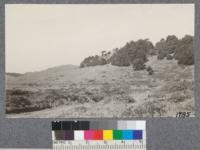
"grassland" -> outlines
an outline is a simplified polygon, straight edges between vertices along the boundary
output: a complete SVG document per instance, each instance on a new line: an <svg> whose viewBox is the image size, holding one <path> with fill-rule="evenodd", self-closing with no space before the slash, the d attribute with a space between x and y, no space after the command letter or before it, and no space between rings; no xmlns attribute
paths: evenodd
<svg viewBox="0 0 200 150"><path fill-rule="evenodd" d="M103 66L97 66L82 68L70 65L53 68L38 72L28 73L16 77L7 75L6 78L6 86L7 94L6 107L7 117L12 117L17 118L21 117L26 118L55 118L92 117L121 117L129 118L134 117L175 117L177 112L181 112L185 111L190 112L194 115L194 66L178 66L176 60L158 60L155 56L151 56L145 66L151 66L155 73L150 76L146 70L138 71L134 71L132 67L119 67L108 64Z"/></svg>

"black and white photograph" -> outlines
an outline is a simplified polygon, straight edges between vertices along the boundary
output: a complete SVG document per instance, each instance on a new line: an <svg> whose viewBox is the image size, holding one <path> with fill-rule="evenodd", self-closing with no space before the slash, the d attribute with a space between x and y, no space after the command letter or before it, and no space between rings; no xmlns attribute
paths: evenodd
<svg viewBox="0 0 200 150"><path fill-rule="evenodd" d="M11 118L123 118L146 117L176 117L182 113L192 117L194 116L195 97L194 94L195 82L194 73L195 69L194 26L195 19L194 12L194 4L6 4L5 9L5 79L6 77L5 90L6 94L5 107L6 117Z"/></svg>

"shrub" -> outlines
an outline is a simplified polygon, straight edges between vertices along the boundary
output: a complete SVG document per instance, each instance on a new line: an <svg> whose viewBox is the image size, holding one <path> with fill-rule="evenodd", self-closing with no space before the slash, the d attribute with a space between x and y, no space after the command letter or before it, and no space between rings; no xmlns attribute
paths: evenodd
<svg viewBox="0 0 200 150"><path fill-rule="evenodd" d="M95 94L97 95L94 95L90 98L92 98L92 101L97 102L98 102L104 99L105 98L101 95L99 94Z"/></svg>
<svg viewBox="0 0 200 150"><path fill-rule="evenodd" d="M159 60L163 60L166 56L168 54L164 53L164 51L162 51L158 53L157 59Z"/></svg>
<svg viewBox="0 0 200 150"><path fill-rule="evenodd" d="M136 72L137 71L145 69L145 65L143 60L141 59L135 59L133 62L133 68Z"/></svg>
<svg viewBox="0 0 200 150"><path fill-rule="evenodd" d="M146 71L147 71L149 75L153 75L154 73L154 72L152 68L153 67L148 66L146 69Z"/></svg>
<svg viewBox="0 0 200 150"><path fill-rule="evenodd" d="M135 103L136 101L134 98L128 95L124 95L123 97L122 95L123 100L127 103Z"/></svg>
<svg viewBox="0 0 200 150"><path fill-rule="evenodd" d="M179 92L174 92L176 93L173 93L169 99L171 102L178 103L183 102L191 98L189 95L185 95Z"/></svg>
<svg viewBox="0 0 200 150"><path fill-rule="evenodd" d="M166 112L165 109L166 106L160 102L154 101L149 101L147 102L146 102L143 104L139 106L134 110L134 114L136 114L133 116L140 116L138 117L149 116L153 117L157 116L161 116Z"/></svg>
<svg viewBox="0 0 200 150"><path fill-rule="evenodd" d="M169 35L168 37L167 35L166 42L168 54L170 54L174 53L177 47L179 41L177 37L174 35Z"/></svg>
<svg viewBox="0 0 200 150"><path fill-rule="evenodd" d="M30 98L31 94L30 96L29 91L13 90L8 90L6 94L7 99L6 102L6 113L17 113L33 111L37 110L39 109L34 107L36 106L33 106L33 104Z"/></svg>
<svg viewBox="0 0 200 150"><path fill-rule="evenodd" d="M140 40L136 41L134 47L133 46L129 54L129 59L132 64L133 64L133 63L136 59L140 59L144 62L147 62L148 61L147 56L148 52L149 54L150 49L154 48L153 47L153 44L149 41L147 40L149 39L144 39L146 40Z"/></svg>
<svg viewBox="0 0 200 150"><path fill-rule="evenodd" d="M95 56L90 56L84 59L80 64L80 68L87 67L87 66L91 66L104 65L108 63L109 62L105 61L107 60L97 55Z"/></svg>
<svg viewBox="0 0 200 150"><path fill-rule="evenodd" d="M165 86L164 89L166 91L172 92L177 91L178 91L193 90L194 83L189 81L183 80L179 81L173 82Z"/></svg>
<svg viewBox="0 0 200 150"><path fill-rule="evenodd" d="M97 56L90 56L84 59L80 64L80 68L86 67L89 66L104 65L110 63L113 65L120 66L128 66L132 65L134 60L136 59L140 59L144 61L145 63L147 60L147 55L154 55L157 53L152 43L147 39L141 39L137 41L132 41L127 43L126 45L121 48L120 49L116 48L113 53L104 51L101 52L101 56L95 55Z"/></svg>
<svg viewBox="0 0 200 150"><path fill-rule="evenodd" d="M122 94L118 94L116 97L116 100L124 103L135 103L136 101L133 97L127 94L123 93Z"/></svg>
<svg viewBox="0 0 200 150"><path fill-rule="evenodd" d="M173 58L173 56L169 54L168 54L166 58L168 59L166 60L172 60Z"/></svg>
<svg viewBox="0 0 200 150"><path fill-rule="evenodd" d="M178 64L189 65L193 65L194 63L194 46L193 48L194 41L192 36L187 35L179 41L177 48L174 55L175 59L179 60L178 61Z"/></svg>
<svg viewBox="0 0 200 150"><path fill-rule="evenodd" d="M165 39L161 39L160 41L156 43L155 49L157 49L158 53L157 59L161 60L165 58L167 55L167 47Z"/></svg>
<svg viewBox="0 0 200 150"><path fill-rule="evenodd" d="M132 62L136 59L140 59L145 62L147 61L147 55L153 55L157 52L154 51L154 47L152 43L147 39L143 40L141 39L137 41L132 41L128 43L123 47L119 49L116 49L110 60L112 65L121 66L129 66L134 63Z"/></svg>
<svg viewBox="0 0 200 150"><path fill-rule="evenodd" d="M194 53L193 40L193 36L187 35L181 39L179 41L177 37L173 35L169 35L166 39L162 39L158 42L157 42L155 47L158 51L158 54L157 58L161 60L167 57L168 60L170 60L174 58L178 60L178 64L189 65L193 65L194 63ZM174 54L173 56L171 55Z"/></svg>
<svg viewBox="0 0 200 150"><path fill-rule="evenodd" d="M98 63L99 65L103 65L107 64L107 63L106 59L102 58L101 58Z"/></svg>
<svg viewBox="0 0 200 150"><path fill-rule="evenodd" d="M123 117L128 117L132 116L137 117L148 117L163 116L163 115L166 111L165 109L166 105L160 102L153 101L149 101L147 102L142 103L144 104L138 105L135 109L135 106L132 106L126 109L122 114Z"/></svg>
<svg viewBox="0 0 200 150"><path fill-rule="evenodd" d="M161 39L160 41L156 43L155 49L159 50L158 51L158 56L157 58L161 60L168 56L169 54L173 54L176 50L179 40L178 39L175 35L171 35L167 36L166 41L165 39Z"/></svg>
<svg viewBox="0 0 200 150"><path fill-rule="evenodd" d="M152 56L157 54L158 53L156 49L154 48L152 49L150 49L148 53L149 55L153 55Z"/></svg>
<svg viewBox="0 0 200 150"><path fill-rule="evenodd" d="M123 49L123 48L115 52L112 56L110 60L112 65L121 66L130 66L129 55L128 57L129 52L128 51L130 50L126 49Z"/></svg>

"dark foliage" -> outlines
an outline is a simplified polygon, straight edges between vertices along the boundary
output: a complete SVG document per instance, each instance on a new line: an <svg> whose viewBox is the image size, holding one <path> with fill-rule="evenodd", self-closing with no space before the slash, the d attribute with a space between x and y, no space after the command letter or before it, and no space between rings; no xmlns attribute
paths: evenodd
<svg viewBox="0 0 200 150"><path fill-rule="evenodd" d="M193 65L194 63L194 48L193 43L194 45L194 40L192 36L186 35L186 36L182 38L179 42L176 50L174 55L175 59L179 60L178 61L178 64L189 65Z"/></svg>
<svg viewBox="0 0 200 150"><path fill-rule="evenodd" d="M33 92L18 90L20 89L15 89L17 90L7 90L6 94L7 98L6 105L6 113L18 113L26 111L40 110L39 109L32 105L32 104L29 98L32 93Z"/></svg>
<svg viewBox="0 0 200 150"><path fill-rule="evenodd" d="M168 37L167 35L166 41L168 54L171 54L175 52L177 45L179 41L177 37L174 35L169 35Z"/></svg>
<svg viewBox="0 0 200 150"><path fill-rule="evenodd" d="M193 36L187 35L181 39L179 40L176 36L172 35L169 35L166 39L162 39L157 43L156 44L155 49L159 50L158 51L158 55L157 58L161 60L165 58L166 56L166 59L170 60L174 58L177 60L178 60L178 64L189 65L193 65L194 63L194 49L193 45L194 43Z"/></svg>
<svg viewBox="0 0 200 150"><path fill-rule="evenodd" d="M160 60L164 59L167 55L167 48L165 39L161 39L158 43L157 41L155 48L158 52L157 58Z"/></svg>
<svg viewBox="0 0 200 150"><path fill-rule="evenodd" d="M167 55L167 54L163 52L165 51L159 51L157 57L158 60L163 60Z"/></svg>
<svg viewBox="0 0 200 150"><path fill-rule="evenodd" d="M112 65L121 66L130 66L129 55L128 55L130 50L129 49L125 49L123 48L121 49L116 51L112 56L110 60Z"/></svg>
<svg viewBox="0 0 200 150"><path fill-rule="evenodd" d="M148 66L146 69L146 71L147 71L149 75L153 75L154 73L154 69L153 71L152 67Z"/></svg>
<svg viewBox="0 0 200 150"><path fill-rule="evenodd" d="M172 60L173 58L173 56L169 54L166 56L167 61L168 60Z"/></svg>
<svg viewBox="0 0 200 150"><path fill-rule="evenodd" d="M176 50L179 40L178 39L175 35L168 35L166 39L162 39L158 42L156 44L155 48L158 52L158 54L157 58L161 60L168 56L169 54L173 54Z"/></svg>
<svg viewBox="0 0 200 150"><path fill-rule="evenodd" d="M86 58L81 62L80 67L82 68L83 67L92 66L103 65L107 64L107 61L103 58L97 55L95 56L90 56Z"/></svg>
<svg viewBox="0 0 200 150"><path fill-rule="evenodd" d="M184 37L184 38L180 40L174 35L170 35L165 38L167 39L162 39L154 45L156 46L154 48L153 44L147 39L141 39L137 41L133 41L129 42L124 46L120 48L116 48L112 53L110 52L103 51L101 52L101 56L95 55L97 56L90 56L86 58L81 62L80 67L94 66L99 65L103 65L111 63L112 65L119 66L128 66L132 65L133 66L135 70L140 70L146 68L144 67L144 63L148 61L147 57L150 55L157 55L157 59L161 60L165 58L169 60L171 60L174 58L178 60L178 64L190 65L194 64L193 43L193 37L188 35Z"/></svg>
<svg viewBox="0 0 200 150"><path fill-rule="evenodd" d="M120 66L128 66L132 65L134 60L136 59L140 59L145 62L147 61L147 55L154 55L157 53L154 51L154 47L152 43L147 39L143 40L141 39L137 41L132 41L127 43L126 45L119 49L117 48L112 52L114 53L103 51L101 52L101 56L95 55L97 56L90 56L86 58L81 62L80 66L81 68L83 67L100 65L104 65L110 63L113 65Z"/></svg>
<svg viewBox="0 0 200 150"><path fill-rule="evenodd" d="M147 60L147 56L150 52L150 50L152 55L153 44L147 39L144 40L132 41L128 43L123 47L119 49L118 48L112 56L111 59L111 63L112 65L121 66L129 66L134 63L135 60L138 59L143 60L141 61L146 62Z"/></svg>
<svg viewBox="0 0 200 150"><path fill-rule="evenodd" d="M145 69L145 63L142 59L138 59L138 58L134 60L133 63L133 68L136 72L137 71Z"/></svg>
<svg viewBox="0 0 200 150"><path fill-rule="evenodd" d="M154 48L151 49L150 48L148 54L152 56L155 55L157 55L158 51Z"/></svg>

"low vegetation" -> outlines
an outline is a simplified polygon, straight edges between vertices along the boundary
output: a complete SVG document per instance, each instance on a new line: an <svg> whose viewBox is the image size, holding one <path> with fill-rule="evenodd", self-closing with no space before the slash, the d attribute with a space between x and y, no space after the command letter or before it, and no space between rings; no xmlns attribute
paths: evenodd
<svg viewBox="0 0 200 150"><path fill-rule="evenodd" d="M43 109L56 107L62 105L68 105L72 103L77 103L81 104L91 102L97 102L101 101L104 97L98 91L94 91L90 92L84 88L80 89L74 88L76 89L71 88L71 89L60 90L54 89L48 89L42 92L36 91L38 92L33 92L19 89L7 90L6 94L7 94L6 108L6 112L9 113L17 113L33 111L41 110Z"/></svg>

